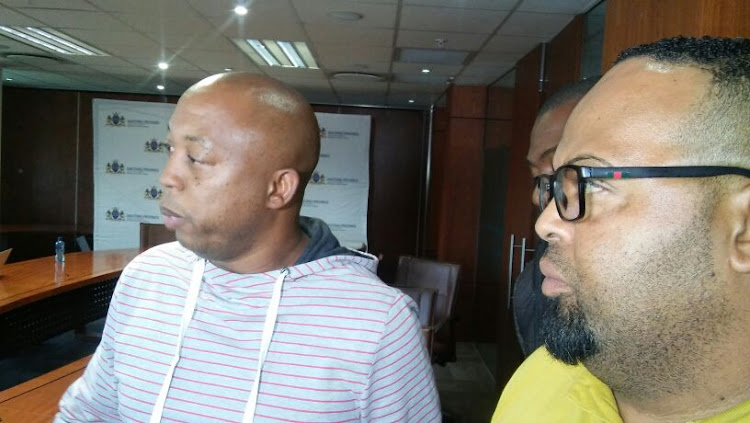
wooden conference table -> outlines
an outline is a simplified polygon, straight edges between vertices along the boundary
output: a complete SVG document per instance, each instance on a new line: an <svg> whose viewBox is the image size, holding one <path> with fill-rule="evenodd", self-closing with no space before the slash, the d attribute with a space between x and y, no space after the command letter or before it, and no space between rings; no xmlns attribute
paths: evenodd
<svg viewBox="0 0 750 423"><path fill-rule="evenodd" d="M51 421L58 410L58 402L67 388L71 384L82 375L91 356L88 356L36 378L0 392L0 422L5 423L47 423Z"/></svg>
<svg viewBox="0 0 750 423"><path fill-rule="evenodd" d="M66 254L65 265L56 264L52 256L4 265L0 269L0 341L0 357L30 344L42 341L65 331L81 328L87 323L105 316L118 277L125 266L140 252L137 248L127 250L93 251Z"/></svg>

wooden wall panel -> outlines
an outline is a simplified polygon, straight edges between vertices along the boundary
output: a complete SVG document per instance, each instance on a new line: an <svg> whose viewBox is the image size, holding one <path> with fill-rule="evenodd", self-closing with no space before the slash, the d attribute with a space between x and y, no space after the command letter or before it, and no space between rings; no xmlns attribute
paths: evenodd
<svg viewBox="0 0 750 423"><path fill-rule="evenodd" d="M451 118L448 127L443 171L445 176L440 201L440 218L437 256L439 260L460 264L459 291L456 308L460 319L456 327L457 340L473 340L474 323L472 319L475 296L475 277L479 224L479 213L481 201L481 185L484 130L484 119Z"/></svg>
<svg viewBox="0 0 750 423"><path fill-rule="evenodd" d="M77 92L35 90L31 89L22 90L4 87L2 150L2 216L4 224L35 224L62 225L74 227L76 205L75 201L77 122Z"/></svg>
<svg viewBox="0 0 750 423"><path fill-rule="evenodd" d="M437 258L437 246L440 228L441 216L440 218L441 209L440 205L444 188L443 183L445 176L445 170L443 164L446 160L448 115L446 108L435 108L433 116L433 128L430 165L430 178L428 190L428 204L426 220L426 229L423 248L421 252L421 256L434 259Z"/></svg>
<svg viewBox="0 0 750 423"><path fill-rule="evenodd" d="M607 0L602 64L603 72L609 69L620 52L627 47L655 41L662 38L680 35L691 36L700 36L707 35L729 37L750 37L750 1L744 0Z"/></svg>
<svg viewBox="0 0 750 423"><path fill-rule="evenodd" d="M585 24L585 19L584 15L577 15L558 35L549 42L545 61L545 70L544 99L566 85L577 80L581 70Z"/></svg>

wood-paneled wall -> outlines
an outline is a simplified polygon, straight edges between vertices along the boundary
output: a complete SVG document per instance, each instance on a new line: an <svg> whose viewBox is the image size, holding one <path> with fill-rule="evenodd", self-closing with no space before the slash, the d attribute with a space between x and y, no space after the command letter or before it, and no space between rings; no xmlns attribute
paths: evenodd
<svg viewBox="0 0 750 423"><path fill-rule="evenodd" d="M609 69L620 52L627 47L655 41L662 38L680 35L689 36L702 36L707 35L729 37L750 37L750 1L746 0L607 0L602 66L603 72Z"/></svg>
<svg viewBox="0 0 750 423"><path fill-rule="evenodd" d="M144 101L176 102L177 98L154 96L5 87L3 93L2 162L2 186L0 190L0 248L8 246L15 247L10 260L17 261L52 253L51 248L56 235L64 235L69 250L75 251L74 236L93 233L93 141L92 98ZM425 188L424 173L426 161L425 113L421 111L351 107L315 106L316 111L332 113L367 114L372 116L370 209L368 219L368 232L371 252L385 254L380 273L385 280L392 279L399 254L417 255Z"/></svg>

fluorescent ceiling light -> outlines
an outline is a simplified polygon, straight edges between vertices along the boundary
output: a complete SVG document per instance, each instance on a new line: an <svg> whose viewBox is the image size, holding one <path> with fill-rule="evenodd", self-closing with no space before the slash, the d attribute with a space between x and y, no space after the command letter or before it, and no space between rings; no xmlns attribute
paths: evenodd
<svg viewBox="0 0 750 423"><path fill-rule="evenodd" d="M26 44L36 47L40 47L60 54L71 55L100 56L109 56L106 53L60 32L49 28L22 27L20 26L4 26L0 25L0 31L8 36Z"/></svg>
<svg viewBox="0 0 750 423"><path fill-rule="evenodd" d="M431 71L431 70L427 68L424 68L420 71L423 73L430 73Z"/></svg>
<svg viewBox="0 0 750 423"><path fill-rule="evenodd" d="M257 64L261 66L275 66L297 68L319 69L307 45L303 42L278 41L265 39L264 40L252 39L233 39L234 43Z"/></svg>
<svg viewBox="0 0 750 423"><path fill-rule="evenodd" d="M165 86L160 84L155 87L159 90L164 90L165 88Z"/></svg>

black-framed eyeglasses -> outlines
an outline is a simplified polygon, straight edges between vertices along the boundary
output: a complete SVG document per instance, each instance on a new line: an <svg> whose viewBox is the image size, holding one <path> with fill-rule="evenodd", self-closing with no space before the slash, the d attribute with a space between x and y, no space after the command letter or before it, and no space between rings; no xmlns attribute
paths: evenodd
<svg viewBox="0 0 750 423"><path fill-rule="evenodd" d="M738 175L750 177L750 169L735 167L713 166L685 166L663 167L591 167L572 165L565 165L557 169L553 175L541 175L535 178L539 194L539 202L540 210L544 210L550 201L554 198L558 214L563 220L570 221L580 220L585 214L586 206L585 199L587 180L592 179L629 179L652 178L698 178L728 175Z"/></svg>

